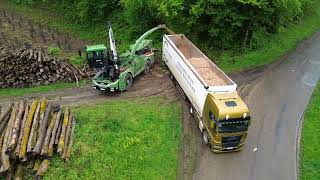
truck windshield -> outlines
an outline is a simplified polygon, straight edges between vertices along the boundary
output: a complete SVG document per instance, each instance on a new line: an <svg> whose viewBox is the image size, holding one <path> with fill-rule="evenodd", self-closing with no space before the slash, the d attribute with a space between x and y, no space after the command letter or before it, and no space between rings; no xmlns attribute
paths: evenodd
<svg viewBox="0 0 320 180"><path fill-rule="evenodd" d="M249 123L249 119L244 120L242 119L234 119L232 120L226 120L226 122L219 122L218 125L219 128L218 129L220 133L230 133L246 131L248 130Z"/></svg>
<svg viewBox="0 0 320 180"><path fill-rule="evenodd" d="M87 59L93 59L93 52L87 52Z"/></svg>

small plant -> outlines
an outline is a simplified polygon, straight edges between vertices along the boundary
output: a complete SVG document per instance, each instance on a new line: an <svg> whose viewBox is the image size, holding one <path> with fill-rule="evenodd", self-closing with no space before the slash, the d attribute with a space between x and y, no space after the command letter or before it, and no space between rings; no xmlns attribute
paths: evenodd
<svg viewBox="0 0 320 180"><path fill-rule="evenodd" d="M86 61L85 57L81 56L73 55L75 56L71 56L69 62L70 60L70 63L78 67L80 67L84 65Z"/></svg>
<svg viewBox="0 0 320 180"><path fill-rule="evenodd" d="M55 56L60 54L61 52L60 48L58 47L48 47L48 52L50 55L54 55Z"/></svg>

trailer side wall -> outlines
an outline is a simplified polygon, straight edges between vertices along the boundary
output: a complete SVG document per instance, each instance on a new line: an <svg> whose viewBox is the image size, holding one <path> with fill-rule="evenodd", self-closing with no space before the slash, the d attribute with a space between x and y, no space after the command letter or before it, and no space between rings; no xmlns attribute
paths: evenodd
<svg viewBox="0 0 320 180"><path fill-rule="evenodd" d="M177 48L174 43L164 36L163 43L163 59L181 87L184 92L191 102L198 113L202 116L202 113L207 95L208 93L204 85L196 75L192 72L183 59L183 54L182 56L181 52L177 51Z"/></svg>

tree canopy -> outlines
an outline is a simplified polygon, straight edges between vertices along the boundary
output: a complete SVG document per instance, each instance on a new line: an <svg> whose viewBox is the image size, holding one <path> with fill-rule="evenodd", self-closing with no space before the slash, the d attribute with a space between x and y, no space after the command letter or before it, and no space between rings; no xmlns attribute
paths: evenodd
<svg viewBox="0 0 320 180"><path fill-rule="evenodd" d="M78 23L92 25L99 23L104 23L114 11L121 12L122 21L126 22L129 28L127 29L136 33L141 33L158 24L166 24L177 32L186 34L192 37L196 41L202 42L202 44L219 49L226 49L244 47L249 47L254 48L259 46L259 40L269 34L276 33L282 28L298 19L304 13L312 10L312 4L316 0L12 0L16 3L20 3L39 6L49 6L53 9Z"/></svg>

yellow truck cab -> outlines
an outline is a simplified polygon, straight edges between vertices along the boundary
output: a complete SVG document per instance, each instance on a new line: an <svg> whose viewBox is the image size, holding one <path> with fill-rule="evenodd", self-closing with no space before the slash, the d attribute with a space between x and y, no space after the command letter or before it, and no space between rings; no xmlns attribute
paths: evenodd
<svg viewBox="0 0 320 180"><path fill-rule="evenodd" d="M210 146L214 152L234 151L241 150L244 144L247 134L248 129L250 122L249 109L235 91L231 93L225 93L221 94L215 93L208 93L208 94L203 111L203 115L202 122L198 116L195 117L198 123L202 123L199 127L203 126L202 129L202 133L204 142Z"/></svg>

